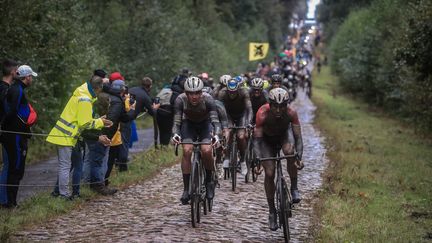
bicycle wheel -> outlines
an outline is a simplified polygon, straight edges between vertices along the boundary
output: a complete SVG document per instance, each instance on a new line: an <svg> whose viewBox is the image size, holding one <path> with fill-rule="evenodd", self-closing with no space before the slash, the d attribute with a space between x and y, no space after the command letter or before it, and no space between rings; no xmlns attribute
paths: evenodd
<svg viewBox="0 0 432 243"><path fill-rule="evenodd" d="M245 160L247 168L247 174L245 176L245 183L248 183L249 181L250 176L251 172L252 158L252 139L250 138L249 137L247 147L245 151Z"/></svg>
<svg viewBox="0 0 432 243"><path fill-rule="evenodd" d="M279 196L280 202L279 201L280 209L280 213L279 217L280 225L283 229L284 236L285 242L289 242L290 238L289 223L290 206L289 202L287 186L285 181L282 177L281 180L281 184L279 188L280 198Z"/></svg>
<svg viewBox="0 0 432 243"><path fill-rule="evenodd" d="M200 199L199 192L199 187L200 185L199 180L198 163L193 163L193 165L191 175L190 191L191 199L191 204L190 202L191 208L191 217L192 227L197 227L197 223L200 221L199 208L199 203Z"/></svg>
<svg viewBox="0 0 432 243"><path fill-rule="evenodd" d="M255 172L255 167L257 167L257 165L258 161L256 161L256 157L254 151L252 154L252 164L251 168L252 174L252 181L255 182L257 181L258 176Z"/></svg>
<svg viewBox="0 0 432 243"><path fill-rule="evenodd" d="M230 165L231 175L232 187L232 191L235 191L236 186L237 174L237 156L238 152L237 150L237 146L236 142L233 142L230 155Z"/></svg>

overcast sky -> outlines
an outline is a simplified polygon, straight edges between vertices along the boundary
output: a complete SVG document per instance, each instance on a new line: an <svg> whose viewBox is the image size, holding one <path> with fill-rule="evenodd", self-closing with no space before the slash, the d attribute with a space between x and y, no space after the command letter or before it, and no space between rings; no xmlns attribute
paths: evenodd
<svg viewBox="0 0 432 243"><path fill-rule="evenodd" d="M307 18L315 18L315 13L316 5L319 4L320 0L309 0L308 3L308 9Z"/></svg>

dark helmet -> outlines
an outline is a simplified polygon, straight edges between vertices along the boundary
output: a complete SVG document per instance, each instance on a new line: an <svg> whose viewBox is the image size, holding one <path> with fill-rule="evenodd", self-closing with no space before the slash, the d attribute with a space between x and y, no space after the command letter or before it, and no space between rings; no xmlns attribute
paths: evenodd
<svg viewBox="0 0 432 243"><path fill-rule="evenodd" d="M281 83L283 78L282 77L282 76L278 74L275 74L271 76L271 80L272 84L274 82L279 82Z"/></svg>

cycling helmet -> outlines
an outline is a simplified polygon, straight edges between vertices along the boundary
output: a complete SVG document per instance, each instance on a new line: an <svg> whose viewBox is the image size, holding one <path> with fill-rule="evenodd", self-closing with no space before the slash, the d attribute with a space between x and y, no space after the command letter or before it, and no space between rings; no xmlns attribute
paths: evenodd
<svg viewBox="0 0 432 243"><path fill-rule="evenodd" d="M254 78L251 82L251 87L255 89L262 89L264 84L264 81L260 78Z"/></svg>
<svg viewBox="0 0 432 243"><path fill-rule="evenodd" d="M282 82L282 76L278 74L275 74L271 76L271 79L272 83L275 82Z"/></svg>
<svg viewBox="0 0 432 243"><path fill-rule="evenodd" d="M220 83L226 86L228 82L231 78L231 76L226 74L227 75L222 75L220 78Z"/></svg>
<svg viewBox="0 0 432 243"><path fill-rule="evenodd" d="M227 84L227 90L230 91L237 91L239 87L239 83L240 84L235 78L233 78L229 80Z"/></svg>
<svg viewBox="0 0 432 243"><path fill-rule="evenodd" d="M203 89L204 85L202 81L202 80L197 77L191 77L187 78L184 84L184 88L186 92L195 92L200 91Z"/></svg>
<svg viewBox="0 0 432 243"><path fill-rule="evenodd" d="M288 102L289 98L288 92L285 90L281 88L275 88L271 90L270 89L269 95L269 99L271 103L282 104Z"/></svg>

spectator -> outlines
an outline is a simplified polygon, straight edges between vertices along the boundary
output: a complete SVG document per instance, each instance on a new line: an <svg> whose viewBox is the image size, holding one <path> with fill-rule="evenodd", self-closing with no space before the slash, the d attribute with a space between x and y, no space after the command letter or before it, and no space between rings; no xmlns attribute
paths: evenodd
<svg viewBox="0 0 432 243"><path fill-rule="evenodd" d="M140 113L145 111L155 119L156 118L155 114L160 105L159 100L156 104L151 97L150 92L151 92L152 84L153 83L152 79L148 77L144 77L140 82L140 86L129 88L129 93L132 98L136 100L135 118ZM127 145L130 145L131 133L130 131L121 132L123 137L127 135ZM125 126L122 126L122 130Z"/></svg>
<svg viewBox="0 0 432 243"><path fill-rule="evenodd" d="M20 181L24 174L25 163L27 152L27 142L30 137L30 128L36 121L37 115L28 101L24 90L32 85L33 77L37 77L37 73L33 72L30 66L26 65L22 65L17 70L18 79L15 83L11 85L6 96L6 112L4 122L2 125L2 130L27 134L19 134L6 132L2 134L2 143L3 147L4 163L1 179L7 186L0 186L0 203L1 207L10 208L16 207L17 203L16 199ZM14 71L13 67L9 70Z"/></svg>
<svg viewBox="0 0 432 243"><path fill-rule="evenodd" d="M127 122L134 119L135 109L135 104L131 105L131 111L126 112L122 96L124 95L126 90L124 80L119 79L112 82L109 92L110 102L107 117L113 124L112 126L102 129L102 135L106 135L111 140L116 132L120 122ZM89 141L87 144L89 149L89 159L91 167L90 179L91 183L91 189L103 195L111 195L117 192L117 190L113 188L109 188L104 182L107 170L103 169L107 167L109 148L102 143Z"/></svg>
<svg viewBox="0 0 432 243"><path fill-rule="evenodd" d="M157 125L159 132L159 140L161 145L168 145L170 141L171 137L171 133L173 125L173 116L174 118L173 109L172 97L174 93L171 88L171 86L167 86L162 89L157 95L159 99L160 106L156 113L156 117Z"/></svg>
<svg viewBox="0 0 432 243"><path fill-rule="evenodd" d="M18 66L18 64L15 60L7 59L3 61L2 73L3 75L2 80L0 83L0 125L1 125L5 117L5 112L6 114L5 107L6 103L5 102L6 96L9 88L12 84L17 75L16 74Z"/></svg>
<svg viewBox="0 0 432 243"><path fill-rule="evenodd" d="M68 186L69 180L69 175L71 167L71 159L72 151L77 142L77 138L83 129L101 129L104 127L109 127L113 124L111 121L102 117L95 120L92 116L94 103L98 94L102 91L103 82L101 77L94 75L91 80L78 87L70 98L58 120L46 140L51 143L57 145L59 165L58 175L59 185L59 195L63 198L70 199L70 195Z"/></svg>

